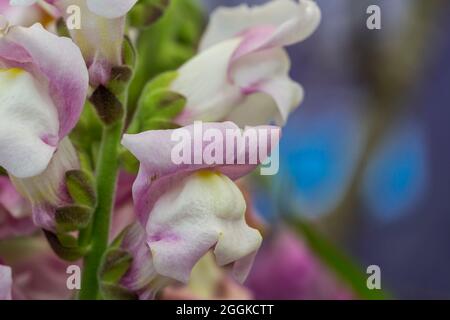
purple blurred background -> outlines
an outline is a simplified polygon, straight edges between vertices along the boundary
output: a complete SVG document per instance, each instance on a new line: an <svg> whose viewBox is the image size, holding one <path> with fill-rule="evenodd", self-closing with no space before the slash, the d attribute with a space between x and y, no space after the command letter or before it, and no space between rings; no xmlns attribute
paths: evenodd
<svg viewBox="0 0 450 320"><path fill-rule="evenodd" d="M375 264L381 267L383 288L397 298L450 298L450 217L450 148L447 139L450 135L450 127L447 123L450 118L450 39L446 33L450 26L450 2L434 0L317 0L323 15L321 26L311 38L289 50L293 65L292 76L304 86L306 93L305 101L290 119L285 129L281 150L281 173L271 180L270 189L263 190L255 197L255 206L267 222L277 224L283 214L278 203L288 204L298 215L313 222L339 247L352 256L364 270L369 265ZM381 7L382 30L368 30L366 26L367 8L371 3ZM203 0L209 11L220 5L254 4L266 1L220 0Z"/></svg>

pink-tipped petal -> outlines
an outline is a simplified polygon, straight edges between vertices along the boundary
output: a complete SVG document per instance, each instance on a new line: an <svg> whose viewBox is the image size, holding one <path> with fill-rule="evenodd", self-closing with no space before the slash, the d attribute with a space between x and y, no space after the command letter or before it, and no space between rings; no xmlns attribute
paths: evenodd
<svg viewBox="0 0 450 320"><path fill-rule="evenodd" d="M251 129L257 131L258 142L250 147L247 143L245 149L238 152L227 149L227 132L241 132L237 126L231 122L223 123L204 123L199 129L199 123L175 130L159 130L149 131L135 135L124 135L122 143L127 149L131 151L140 162L139 174L133 186L133 196L137 215L141 222L145 225L156 200L174 184L184 177L195 171L203 169L211 169L221 172L234 180L239 178L249 173L259 164L265 160L260 157L261 153L260 146L264 141L267 146L267 155L277 145L281 130L277 127L267 126L256 127ZM202 135L215 129L224 138L222 142L223 151L221 160L210 164L203 161L195 165L194 153L194 146L198 138L196 134ZM180 146L185 150L190 150L190 161L176 164L172 155ZM257 159L256 163L252 164L248 161L244 164L236 165L238 158ZM211 141L200 141L199 149L204 151ZM203 151L199 151L201 157ZM227 164L231 162L235 164Z"/></svg>
<svg viewBox="0 0 450 320"><path fill-rule="evenodd" d="M38 81L42 81L47 85L49 93L57 109L59 122L59 140L65 137L73 128L76 124L83 108L88 88L88 73L83 58L79 49L69 38L59 37L47 31L38 23L29 28L19 27L12 27L5 37L0 38L0 65L4 68L21 68L31 73Z"/></svg>
<svg viewBox="0 0 450 320"><path fill-rule="evenodd" d="M253 35L247 39L255 44L244 43L240 46L248 50L242 50L248 52L265 47L284 46L299 42L311 35L320 23L321 15L320 10L314 1L308 0L279 0L277 1L270 1L263 5L251 7L244 5L232 8L218 8L212 15L206 32L202 40L200 48L203 50L225 40L247 33L253 33Z"/></svg>
<svg viewBox="0 0 450 320"><path fill-rule="evenodd" d="M311 35L317 27L321 18L320 10L313 0L277 0L260 6L250 7L243 5L233 8L220 8L212 14L211 19L200 46L200 53L178 70L179 76L174 80L171 89L184 95L188 101L184 111L176 121L182 125L188 124L195 120L211 121L236 120L238 115L243 119L254 118L246 124L262 124L274 121L281 125L285 124L289 115L301 102L303 95L301 87L289 78L290 62L284 47L301 41ZM258 107L254 107L257 93ZM240 125L246 122L237 120Z"/></svg>

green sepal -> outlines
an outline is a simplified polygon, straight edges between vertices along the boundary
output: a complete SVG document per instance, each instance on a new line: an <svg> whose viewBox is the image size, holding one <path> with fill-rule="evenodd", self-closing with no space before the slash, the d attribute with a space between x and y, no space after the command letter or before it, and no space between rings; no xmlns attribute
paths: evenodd
<svg viewBox="0 0 450 320"><path fill-rule="evenodd" d="M123 147L121 147L120 155L119 156L121 165L128 173L137 174L140 164L139 160L129 151Z"/></svg>
<svg viewBox="0 0 450 320"><path fill-rule="evenodd" d="M56 28L57 34L61 37L66 37L70 38L70 33L68 28L63 18L59 18L56 22Z"/></svg>
<svg viewBox="0 0 450 320"><path fill-rule="evenodd" d="M100 280L107 283L117 283L123 276L128 270L130 266L133 259L131 255L125 250L118 248L113 248L107 250L104 254L99 272Z"/></svg>
<svg viewBox="0 0 450 320"><path fill-rule="evenodd" d="M176 129L180 127L180 126L166 119L162 118L153 118L155 119L150 119L146 121L142 124L141 131L156 130L163 130Z"/></svg>
<svg viewBox="0 0 450 320"><path fill-rule="evenodd" d="M126 90L131 79L133 74L133 71L131 67L126 65L116 66L111 69L110 81L108 83L108 89L116 95L121 95Z"/></svg>
<svg viewBox="0 0 450 320"><path fill-rule="evenodd" d="M93 209L90 207L78 205L74 205L70 206L62 207L57 209L55 214L56 228L59 234L60 233L76 231L86 228L91 220L93 212Z"/></svg>
<svg viewBox="0 0 450 320"><path fill-rule="evenodd" d="M119 283L128 270L133 260L133 258L129 252L121 248L120 247L124 238L130 227L126 227L116 238L111 244L107 251L103 255L98 274L99 278L100 288L101 293L104 299L111 300L122 299L129 300L134 300L138 298L136 294L123 287Z"/></svg>
<svg viewBox="0 0 450 320"><path fill-rule="evenodd" d="M175 118L183 109L186 103L186 98L183 96L175 92L163 89L158 89L151 92L148 91L144 93L140 102L141 106L138 115L139 119L145 124L146 120L153 119L160 119L171 120Z"/></svg>
<svg viewBox="0 0 450 320"><path fill-rule="evenodd" d="M171 84L178 76L178 72L176 71L169 71L161 74L157 76L147 83L143 91L143 95L146 92L150 92L154 91L158 89L167 89Z"/></svg>
<svg viewBox="0 0 450 320"><path fill-rule="evenodd" d="M128 133L138 133L149 130L166 129L172 129L178 127L173 123L173 119L181 113L186 103L186 98L180 94L172 91L168 88L177 75L177 72L168 72L156 78L146 85L139 101L138 108L133 121L129 127Z"/></svg>
<svg viewBox="0 0 450 320"><path fill-rule="evenodd" d="M75 204L85 206L90 208L94 208L96 204L96 194L92 176L85 171L79 170L73 170L66 172L66 185L69 193L71 197Z"/></svg>
<svg viewBox="0 0 450 320"><path fill-rule="evenodd" d="M100 282L110 283L114 283L118 282L127 271L133 259L129 252L121 248L122 243L124 238L129 231L130 226L128 226L113 240L109 247L105 252L102 258L99 270L99 278Z"/></svg>
<svg viewBox="0 0 450 320"><path fill-rule="evenodd" d="M160 19L164 14L166 10L170 3L170 0L141 0L132 9L129 14L129 22L132 27L139 28L143 28L148 27Z"/></svg>
<svg viewBox="0 0 450 320"><path fill-rule="evenodd" d="M6 170L2 167L0 167L0 176L4 176L8 175Z"/></svg>
<svg viewBox="0 0 450 320"><path fill-rule="evenodd" d="M103 124L99 118L94 106L88 101L86 101L82 114L76 126L69 136L77 151L80 159L80 163L82 170L89 172L93 172L95 165L97 162L97 156L103 131Z"/></svg>
<svg viewBox="0 0 450 320"><path fill-rule="evenodd" d="M72 262L78 260L84 256L87 252L87 248L83 248L78 246L77 239L70 235L66 234L61 234L57 235L49 231L43 230L48 242L53 250L61 259Z"/></svg>
<svg viewBox="0 0 450 320"><path fill-rule="evenodd" d="M91 96L89 100L94 106L96 110L98 115L104 124L111 125L122 119L124 113L124 109L122 104L118 98L107 88L100 84L95 90Z"/></svg>
<svg viewBox="0 0 450 320"><path fill-rule="evenodd" d="M131 68L134 68L136 61L137 55L136 50L131 40L128 36L124 36L124 38L122 46L122 57L124 65L125 65Z"/></svg>
<svg viewBox="0 0 450 320"><path fill-rule="evenodd" d="M108 300L138 300L138 295L129 290L122 286L117 284L104 283L100 283L100 291L103 298L103 299Z"/></svg>

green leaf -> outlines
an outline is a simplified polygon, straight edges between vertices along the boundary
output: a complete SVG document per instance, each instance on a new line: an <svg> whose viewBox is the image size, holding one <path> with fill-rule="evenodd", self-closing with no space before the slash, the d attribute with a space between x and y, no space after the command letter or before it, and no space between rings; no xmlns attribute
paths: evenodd
<svg viewBox="0 0 450 320"><path fill-rule="evenodd" d="M85 206L90 208L94 208L96 204L96 196L94 184L91 175L84 171L80 170L72 170L67 172L66 173L66 185L69 193L75 203L76 204Z"/></svg>
<svg viewBox="0 0 450 320"><path fill-rule="evenodd" d="M289 222L292 227L296 230L307 243L309 247L316 255L325 264L343 281L362 299L375 300L390 298L388 294L381 290L371 290L367 288L367 274L345 254L336 247L334 246L318 232L314 228L312 225L300 219L291 218Z"/></svg>
<svg viewBox="0 0 450 320"><path fill-rule="evenodd" d="M58 236L51 232L44 230L44 233L51 247L56 254L62 259L68 261L75 261L83 257L87 252L87 248L82 248L77 246L77 239L69 235L65 234L58 235Z"/></svg>
<svg viewBox="0 0 450 320"><path fill-rule="evenodd" d="M74 205L60 208L56 210L55 218L57 227L57 231L62 233L67 232L75 231L86 228L91 220L93 212L93 209L85 206Z"/></svg>

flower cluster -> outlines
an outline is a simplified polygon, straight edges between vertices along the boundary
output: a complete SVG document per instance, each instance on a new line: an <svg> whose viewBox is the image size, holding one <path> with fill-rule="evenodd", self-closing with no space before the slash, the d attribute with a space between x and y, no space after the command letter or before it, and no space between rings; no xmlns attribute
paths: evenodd
<svg viewBox="0 0 450 320"><path fill-rule="evenodd" d="M80 298L97 298L99 293L105 298L153 298L162 289L173 282L189 283L192 269L206 256L212 253L219 267L231 266L231 273L239 283L246 279L262 240L261 232L247 223L247 202L235 181L249 174L266 159L261 157L262 141L269 152L277 149L279 134L274 138L271 133L287 122L289 115L303 100L303 88L289 77L290 63L285 47L302 41L312 34L320 22L320 9L312 0L280 0L254 7L219 8L212 15L196 54L175 70L148 81L136 110L127 110L127 95L135 63L133 42L124 36L127 29L135 35L142 31L131 20L126 28L126 17L140 17L148 12L155 1L119 0L10 0L11 6L1 1L0 8L10 22L0 23L0 166L7 174L0 177L0 238L32 234L39 228L43 229L52 249L63 259L71 261L85 258L85 267ZM192 141L183 141L185 149L196 148L194 121L205 121L203 128L224 132L228 129L240 130L253 125L259 137L256 146L245 145L240 149L228 148L228 141L217 142L223 149L223 164L206 163L176 164L171 157L176 144L172 138L182 129L192 132ZM116 181L120 169L136 174L132 188L134 215L125 219L130 225L123 229L123 220L112 215L114 203L117 211L126 204L131 187L129 183L119 184L115 199ZM15 298L14 286L15 274L9 266L0 266L0 299ZM29 20L13 18L28 12L38 23L28 26ZM113 242L109 234L111 220L119 234ZM242 155L247 159L258 159L255 163L240 163L237 157ZM80 28L71 25L75 14L80 14ZM109 275L118 265L125 266L120 274ZM156 8L163 8L164 0Z"/></svg>

